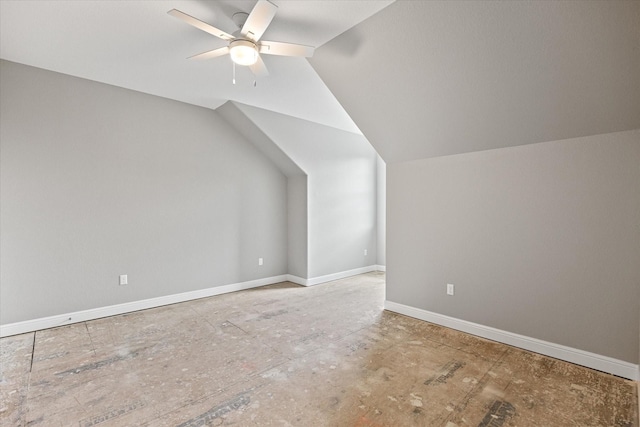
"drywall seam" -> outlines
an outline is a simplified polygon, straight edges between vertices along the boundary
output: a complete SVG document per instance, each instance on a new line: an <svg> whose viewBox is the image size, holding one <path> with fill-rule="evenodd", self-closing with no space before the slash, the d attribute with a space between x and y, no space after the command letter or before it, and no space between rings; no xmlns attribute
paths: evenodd
<svg viewBox="0 0 640 427"><path fill-rule="evenodd" d="M286 275L279 275L270 277L193 291L147 299L63 314L8 324L0 325L0 337L4 337L14 335L86 321L111 316L177 303L258 287L287 281Z"/></svg>
<svg viewBox="0 0 640 427"><path fill-rule="evenodd" d="M448 316L386 300L384 305L384 309L454 329L527 350L615 375L637 381L640 380L639 365L627 362L602 355L525 336Z"/></svg>

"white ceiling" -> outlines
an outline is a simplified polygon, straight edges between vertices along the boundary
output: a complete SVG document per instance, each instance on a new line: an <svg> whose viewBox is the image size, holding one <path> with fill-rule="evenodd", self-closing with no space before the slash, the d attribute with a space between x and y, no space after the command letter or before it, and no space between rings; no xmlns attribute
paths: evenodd
<svg viewBox="0 0 640 427"><path fill-rule="evenodd" d="M231 33L237 29L230 16L237 11L250 12L256 1L160 0L95 1L59 0L54 1L0 0L0 58L201 106L214 109L231 100L352 132L360 132L305 58L263 56L271 75L253 85L253 77L246 68L237 67L237 85L232 84L232 66L229 57L224 57L203 61L184 59L189 56L224 45L222 40L196 29L166 14L173 7ZM318 47L389 5L393 1L312 1L272 0L279 7L276 16L263 36L264 40L284 41Z"/></svg>
<svg viewBox="0 0 640 427"><path fill-rule="evenodd" d="M386 162L396 162L547 141L551 141L640 128L640 1L408 1L398 0L382 11L319 48L310 62L371 143Z"/></svg>

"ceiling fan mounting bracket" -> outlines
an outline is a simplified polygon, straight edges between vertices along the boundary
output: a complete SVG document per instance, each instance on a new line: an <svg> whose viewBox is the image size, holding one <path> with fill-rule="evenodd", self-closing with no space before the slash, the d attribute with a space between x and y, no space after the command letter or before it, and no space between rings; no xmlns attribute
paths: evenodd
<svg viewBox="0 0 640 427"><path fill-rule="evenodd" d="M232 19L235 24L239 29L243 27L249 15L248 13L244 12L237 12L232 15Z"/></svg>

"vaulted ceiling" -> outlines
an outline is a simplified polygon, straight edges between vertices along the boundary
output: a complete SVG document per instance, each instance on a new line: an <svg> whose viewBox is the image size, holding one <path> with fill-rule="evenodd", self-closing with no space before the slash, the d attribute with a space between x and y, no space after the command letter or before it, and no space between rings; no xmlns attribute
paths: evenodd
<svg viewBox="0 0 640 427"><path fill-rule="evenodd" d="M236 12L250 12L257 0L132 0L122 1L100 0L87 1L65 0L46 1L34 0L1 0L0 5L0 58L214 109L231 100L353 132L360 132L305 58L263 56L270 75L257 81L256 87L251 73L245 67L238 67L236 85L232 84L232 64L229 56L206 60L185 60L189 56L226 45L224 41L188 25L168 15L167 11L176 8L230 33L238 29L231 17ZM279 10L264 35L265 40L283 41L318 47L387 6L392 1L315 1L273 0Z"/></svg>
<svg viewBox="0 0 640 427"><path fill-rule="evenodd" d="M239 70L236 86L231 83L232 66L228 57L203 61L185 60L188 56L224 45L222 41L165 14L174 7L232 33L236 28L230 17L237 11L250 12L256 0L59 1L1 0L0 5L0 58L215 109L229 100L351 132L362 133L388 163L640 128L640 2L623 0L579 2L429 1L317 1L273 0L279 9L263 38L317 46L313 59L264 57L271 75L254 83L248 70Z"/></svg>
<svg viewBox="0 0 640 427"><path fill-rule="evenodd" d="M640 1L513 1L398 1L321 47L310 62L384 160L394 162L620 131L640 128Z"/></svg>

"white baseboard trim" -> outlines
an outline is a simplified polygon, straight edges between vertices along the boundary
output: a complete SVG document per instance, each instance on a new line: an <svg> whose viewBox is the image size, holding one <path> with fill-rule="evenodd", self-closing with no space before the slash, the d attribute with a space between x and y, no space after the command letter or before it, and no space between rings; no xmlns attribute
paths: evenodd
<svg viewBox="0 0 640 427"><path fill-rule="evenodd" d="M363 267L345 271L306 279L304 286L311 286L327 282L341 279L349 277L374 271L377 271L377 265L371 265L369 266Z"/></svg>
<svg viewBox="0 0 640 427"><path fill-rule="evenodd" d="M635 364L582 350L569 347L529 337L506 331L459 319L417 308L385 300L384 307L387 310L454 329L527 350L615 375L632 380L640 381L640 366Z"/></svg>
<svg viewBox="0 0 640 427"><path fill-rule="evenodd" d="M280 275L266 278L214 287L142 300L63 314L8 324L0 325L0 337L4 337L80 322L162 306L227 293L288 281L287 275Z"/></svg>
<svg viewBox="0 0 640 427"><path fill-rule="evenodd" d="M289 274L286 275L286 280L293 283L304 286L307 286L307 281L308 279L301 278L301 277Z"/></svg>
<svg viewBox="0 0 640 427"><path fill-rule="evenodd" d="M386 271L386 267L379 265L373 265L350 270L317 277L308 279L302 278L298 276L287 274L287 280L293 283L305 286L311 286L335 280L337 280L349 277L374 271Z"/></svg>
<svg viewBox="0 0 640 427"><path fill-rule="evenodd" d="M121 314L207 297L288 281L294 283L305 286L310 286L374 271L381 271L380 266L373 265L308 279L288 274L209 288L125 303L68 313L8 324L0 325L0 337L4 337L86 321Z"/></svg>

